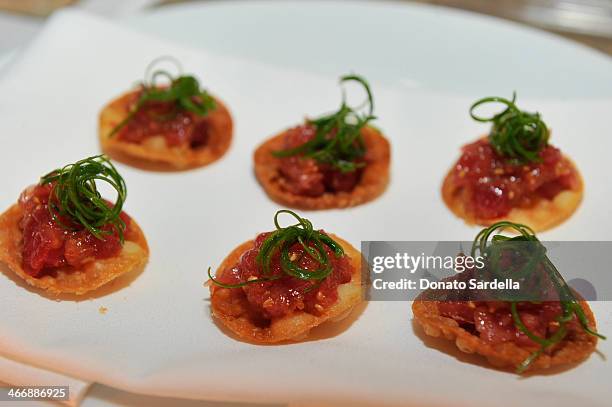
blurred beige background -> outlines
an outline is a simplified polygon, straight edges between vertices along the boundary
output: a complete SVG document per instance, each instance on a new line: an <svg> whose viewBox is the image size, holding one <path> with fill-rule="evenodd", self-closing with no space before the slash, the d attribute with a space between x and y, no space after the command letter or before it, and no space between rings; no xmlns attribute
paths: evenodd
<svg viewBox="0 0 612 407"><path fill-rule="evenodd" d="M504 18L535 27L547 30L585 44L612 55L612 0L413 0L417 2L449 6Z"/></svg>

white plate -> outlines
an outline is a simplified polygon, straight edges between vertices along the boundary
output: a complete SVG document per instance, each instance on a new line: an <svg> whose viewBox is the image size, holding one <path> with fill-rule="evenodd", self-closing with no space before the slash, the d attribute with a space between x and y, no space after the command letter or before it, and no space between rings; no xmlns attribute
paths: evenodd
<svg viewBox="0 0 612 407"><path fill-rule="evenodd" d="M432 89L478 97L484 94L508 94L517 89L523 97L554 98L603 98L612 96L612 73L610 57L579 44L565 40L558 36L500 19L452 9L398 1L290 1L219 1L202 4L187 3L164 7L127 19L128 25L192 46L222 54L249 58L283 67L305 70L333 76L350 69L394 87Z"/></svg>
<svg viewBox="0 0 612 407"><path fill-rule="evenodd" d="M467 105L492 85L495 95L532 80L527 73L511 84L479 66L485 62L503 67L499 60L446 59L445 67L471 63L471 69L438 72L435 76L406 64L399 77L385 71L372 72L371 58L353 58L349 67L330 57L337 68L322 62L318 68L297 57L309 50L321 51L322 42L313 42L312 49L299 41L311 32L312 11L300 4L253 7L249 15L264 32L281 15L292 23L282 32L301 32L294 41L299 50L285 53L295 71L271 57L272 66L206 54L201 58L171 45L158 46L142 38L143 48L129 33L100 35L95 25L76 24L74 32L59 31L67 45L57 55L72 57L60 64L43 45L53 43L52 34L30 54L29 72L41 74L39 57L46 71L63 80L36 87L19 73L0 100L0 133L3 149L15 158L0 160L3 188L0 206L9 206L25 185L53 166L96 151L95 116L101 104L141 75L141 66L157 53L175 52L229 104L236 118L236 140L227 157L211 167L182 174L151 174L120 166L131 191L127 209L141 223L149 238L153 254L148 268L130 286L101 298L83 302L53 302L20 288L0 275L0 290L4 309L0 323L2 351L50 368L131 391L179 397L272 401L317 400L333 397L373 401L483 405L606 405L611 365L595 355L585 363L563 374L525 379L463 361L425 345L412 329L409 303L371 303L357 321L342 334L327 340L275 347L258 347L235 341L223 335L210 319L206 290L201 285L207 265L217 265L234 246L271 227L271 216L278 207L267 199L251 175L250 156L255 145L273 133L299 121L303 115L333 109L337 101L336 76L351 69L372 76L380 123L394 145L393 182L385 195L373 203L349 210L309 213L313 222L358 244L361 239L470 239L475 231L453 217L441 203L438 190L442 176L457 155L460 144L471 140L485 129L468 118ZM409 55L422 65L451 51L443 38L455 40L463 30L445 32L442 27L464 27L469 33L482 22L489 30L479 32L488 43L509 41L510 33L544 41L532 52L541 51L548 43L570 55L563 64L590 76L546 79L549 86L517 87L526 107L539 109L555 130L554 141L568 151L580 166L587 184L587 196L579 212L571 220L546 235L549 239L608 239L612 216L608 203L612 198L605 169L612 146L606 114L612 107L612 94L604 81L587 82L608 73L612 64L600 55L511 27L453 13L437 17L446 21L403 41L428 53ZM405 12L402 24L426 30L425 18L442 9L363 5L353 6L332 4L324 16L346 16L365 25L374 14L382 45L394 38L395 18ZM154 23L196 33L189 16L206 13L207 7L183 7ZM232 3L223 15L221 4L212 5L210 17L193 20L203 25L221 19L239 32L240 24L231 24ZM610 304L593 304L603 333L612 332ZM262 39L253 31L240 36L256 48ZM420 38L438 38L438 48L419 47ZM66 94L40 91L59 89L69 78L79 85L66 87ZM34 109L36 121L19 115L19 107ZM533 43L529 41L509 55L514 59ZM553 92L563 87L574 97L568 100ZM76 54L69 45L95 44ZM381 67L400 53L391 48ZM600 350L609 356L611 345L601 341ZM542 66L536 63L523 69L534 73ZM105 316L98 313L100 305L110 309ZM32 145L43 142L46 148L32 150ZM322 72L320 78L300 71ZM448 84L451 92L443 92L440 83ZM117 48L117 59L112 59L112 44ZM541 54L549 62L555 55ZM68 103L78 96L79 104ZM434 63L430 70L442 69Z"/></svg>

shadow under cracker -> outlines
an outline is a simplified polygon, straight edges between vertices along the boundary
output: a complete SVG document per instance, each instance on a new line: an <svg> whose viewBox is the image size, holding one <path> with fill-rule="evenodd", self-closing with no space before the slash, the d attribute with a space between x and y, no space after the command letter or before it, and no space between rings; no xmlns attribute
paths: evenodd
<svg viewBox="0 0 612 407"><path fill-rule="evenodd" d="M32 293L53 301L67 301L78 302L100 298L118 291L130 285L146 268L146 264L120 276L95 290L86 293L81 295L71 294L52 294L42 289L31 286L17 275L4 263L0 263L0 272L15 284L15 285Z"/></svg>

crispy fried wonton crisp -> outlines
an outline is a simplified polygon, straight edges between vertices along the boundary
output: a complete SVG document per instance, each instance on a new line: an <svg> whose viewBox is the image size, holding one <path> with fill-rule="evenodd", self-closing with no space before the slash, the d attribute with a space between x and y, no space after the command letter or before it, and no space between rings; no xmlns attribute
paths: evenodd
<svg viewBox="0 0 612 407"><path fill-rule="evenodd" d="M556 147L550 144L551 131L540 114L521 110L516 104L516 92L511 99L497 96L483 97L470 106L470 117L479 123L492 123L487 135L462 147L461 155L445 177L442 187L442 199L453 213L470 224L491 225L503 220L528 225L535 231L542 231L558 225L573 214L581 202L583 191L583 183L579 172L573 162ZM480 106L490 104L502 107L501 111L492 115L481 115Z"/></svg>
<svg viewBox="0 0 612 407"><path fill-rule="evenodd" d="M312 328L327 322L336 322L348 316L355 306L362 302L364 296L361 278L361 254L347 242L333 235L329 235L341 245L352 266L352 277L350 282L337 286L338 299L335 303L326 308L316 315L305 311L297 310L282 317L264 320L252 310L243 290L239 288L224 288L214 284L210 284L212 314L215 319L240 339L257 344L268 344L286 341L297 341L306 338ZM240 245L230 253L218 268L216 278L236 264L242 255L254 246L254 241L249 241Z"/></svg>
<svg viewBox="0 0 612 407"><path fill-rule="evenodd" d="M125 236L125 241L118 256L104 259L93 260L78 269L66 267L56 269L51 272L40 277L34 277L25 272L22 265L22 234L19 224L24 212L19 205L15 204L0 216L0 261L6 264L9 269L32 286L46 291L54 295L65 294L83 295L104 285L124 274L144 266L148 260L149 249L143 232L133 219L131 220L130 233Z"/></svg>
<svg viewBox="0 0 612 407"><path fill-rule="evenodd" d="M389 181L390 145L386 138L377 130L369 126L365 126L361 130L366 149L366 165L363 170L360 180L351 191L326 192L319 196L308 196L292 193L285 187L285 180L280 171L280 159L274 156L273 152L283 150L286 131L271 138L258 147L254 154L254 169L256 177L270 198L279 203L290 207L313 210L350 207L362 204L375 199L385 191Z"/></svg>
<svg viewBox="0 0 612 407"><path fill-rule="evenodd" d="M577 210L582 200L584 188L582 178L577 168L569 158L563 157L567 165L571 167L574 174L574 180L571 188L559 192L551 199L540 197L528 207L514 207L507 214L493 218L484 217L467 208L470 198L468 190L456 184L454 175L455 167L450 170L444 180L441 191L443 200L449 209L458 217L464 220L467 224L489 226L501 220L530 225L534 231L544 231L552 228L564 222Z"/></svg>
<svg viewBox="0 0 612 407"><path fill-rule="evenodd" d="M438 308L439 301L425 299L427 292L423 292L413 303L412 307L414 318L423 328L425 333L430 336L443 338L454 342L459 350L466 353L474 353L484 356L494 367L513 370L528 358L535 348L526 349L513 342L490 343L482 339L476 334L463 328L458 321L448 317L442 316ZM596 349L597 337L589 334L580 328L571 331L550 353L546 352L535 359L530 365L527 372L537 372L555 367L560 367L584 361ZM580 304L590 324L591 328L595 328L596 324L594 316L587 302L581 300Z"/></svg>
<svg viewBox="0 0 612 407"><path fill-rule="evenodd" d="M202 144L195 147L187 142L169 146L162 134L154 134L139 142L132 142L121 139L118 134L112 134L116 127L126 119L134 102L137 98L137 90L126 93L104 107L100 114L99 121L99 139L103 151L113 158L126 164L146 169L167 171L178 170L185 170L207 165L221 158L227 151L231 144L233 128L232 118L227 108L219 99L215 99L216 107L208 112L205 117L201 120L205 122L206 136Z"/></svg>

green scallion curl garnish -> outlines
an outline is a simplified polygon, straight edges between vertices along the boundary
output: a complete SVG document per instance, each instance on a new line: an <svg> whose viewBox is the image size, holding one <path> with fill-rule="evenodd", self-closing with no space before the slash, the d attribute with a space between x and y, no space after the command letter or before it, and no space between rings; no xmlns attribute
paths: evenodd
<svg viewBox="0 0 612 407"><path fill-rule="evenodd" d="M363 157L366 149L364 141L360 130L377 117L373 116L374 104L373 97L369 85L365 79L357 75L347 75L340 78L340 84L352 81L362 85L367 95L366 101L360 106L352 107L347 104L344 92L341 105L338 111L315 119L310 119L306 122L316 128L316 134L311 140L297 147L273 152L275 157L286 157L300 154L308 158L312 158L321 163L330 165L342 172L351 172L363 167L365 163L355 161ZM367 106L366 114L358 112Z"/></svg>
<svg viewBox="0 0 612 407"><path fill-rule="evenodd" d="M256 258L257 264L261 267L262 277L245 281L237 284L225 284L215 279L211 273L211 268L208 269L208 276L213 283L224 288L237 288L251 284L272 281L288 276L307 281L313 280L320 282L329 276L334 270L325 247L330 248L336 257L344 256L344 251L340 244L324 233L314 230L312 223L307 219L301 217L291 210L280 210L275 214L274 221L276 229L264 241ZM299 266L300 257L293 260L289 252L291 247L298 242L304 250L303 256L308 255L318 263L319 267L313 271L305 269ZM271 259L276 253L280 253L280 265L284 275L272 275L270 268ZM298 223L285 227L281 226L278 220L280 214L288 214L296 219Z"/></svg>
<svg viewBox="0 0 612 407"><path fill-rule="evenodd" d="M499 97L486 97L475 102L470 108L470 114L473 119L480 122L492 122L492 127L489 134L489 141L498 154L516 161L517 163L540 162L539 152L547 146L550 133L547 126L542 120L539 113L531 113L520 110L515 103L517 93L513 93L512 100ZM490 117L484 117L476 115L473 110L486 103L500 103L506 106L505 110Z"/></svg>
<svg viewBox="0 0 612 407"><path fill-rule="evenodd" d="M123 244L123 235L126 225L120 216L122 208L127 196L127 189L124 180L107 157L103 155L99 155L86 158L53 171L42 177L39 185L52 184L52 189L49 196L48 209L54 221L67 230L75 230L74 224L82 226L98 239L104 240L104 236L117 233ZM102 182L107 184L115 190L117 195L114 205L110 206L97 189L96 182ZM111 225L110 230L103 227Z"/></svg>
<svg viewBox="0 0 612 407"><path fill-rule="evenodd" d="M559 296L562 312L557 318L559 326L553 335L547 338L539 336L530 330L523 322L518 311L518 304L515 300L510 302L512 316L515 327L540 346L538 350L534 352L517 367L517 373L523 373L547 349L562 341L568 333L567 325L575 316L585 332L601 339L606 339L606 337L598 333L590 327L588 319L578 300L557 269L546 255L546 249L537 238L533 230L526 225L505 221L501 221L483 229L476 237L473 243L471 254L474 258L478 254L488 258L496 257L499 252L499 247L508 242L530 242L536 246L537 262L528 261L526 273L534 272L541 265L553 284ZM513 230L518 236L510 237L494 233L502 230Z"/></svg>
<svg viewBox="0 0 612 407"><path fill-rule="evenodd" d="M171 61L176 65L179 72L182 71L180 64L176 59L169 57L159 57L152 61L147 68L145 74L145 79L140 85L142 89L138 100L133 108L127 116L118 125L114 127L109 136L112 137L124 127L135 115L144 106L150 102L165 102L174 104L175 113L181 111L186 111L191 112L199 116L203 116L216 107L216 103L213 97L208 94L206 90L200 88L200 84L194 76L188 75L184 75L174 76L165 70L153 70L156 65L163 61ZM161 121L168 120L168 115L162 115L156 118ZM166 79L168 84L158 84L160 78Z"/></svg>

